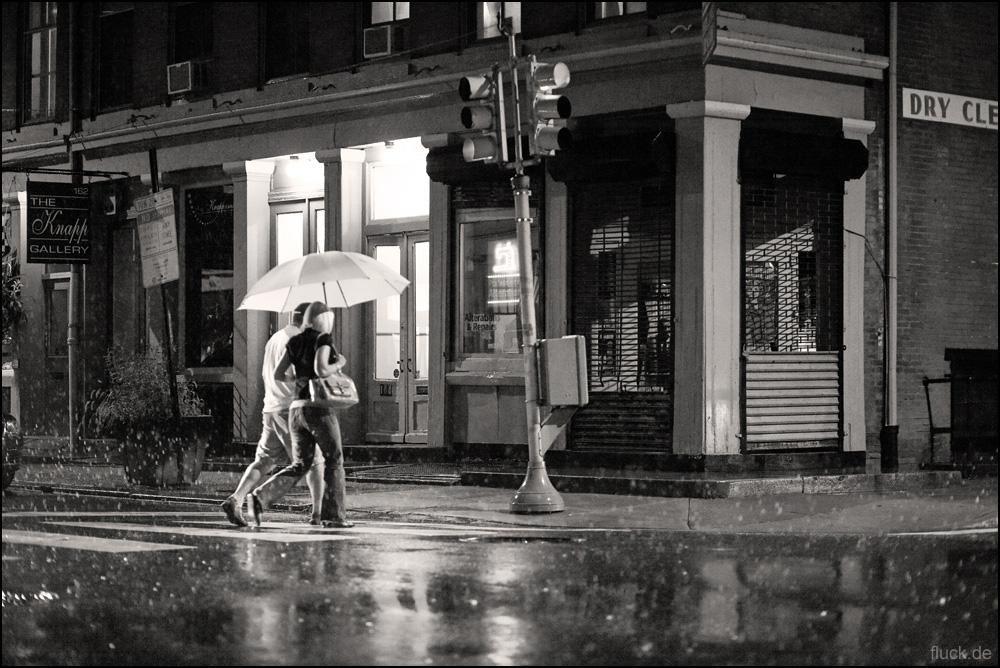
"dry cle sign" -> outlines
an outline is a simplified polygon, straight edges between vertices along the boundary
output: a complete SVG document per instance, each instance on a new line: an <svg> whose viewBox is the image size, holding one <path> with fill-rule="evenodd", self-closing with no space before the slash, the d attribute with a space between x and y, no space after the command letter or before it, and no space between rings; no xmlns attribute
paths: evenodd
<svg viewBox="0 0 1000 668"><path fill-rule="evenodd" d="M27 186L27 263L89 263L91 254L91 246L89 222L91 201L90 186L65 183L29 182Z"/></svg>
<svg viewBox="0 0 1000 668"><path fill-rule="evenodd" d="M998 131L998 101L967 97L945 93L903 88L903 117L907 118L983 128Z"/></svg>

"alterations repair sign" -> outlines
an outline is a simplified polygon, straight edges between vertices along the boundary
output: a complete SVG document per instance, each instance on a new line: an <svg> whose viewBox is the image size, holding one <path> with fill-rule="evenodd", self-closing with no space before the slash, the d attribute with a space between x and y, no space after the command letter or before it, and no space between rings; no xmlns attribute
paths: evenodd
<svg viewBox="0 0 1000 668"><path fill-rule="evenodd" d="M27 263L89 263L91 256L90 220L91 203L90 186L79 184L39 182L28 181L27 186Z"/></svg>

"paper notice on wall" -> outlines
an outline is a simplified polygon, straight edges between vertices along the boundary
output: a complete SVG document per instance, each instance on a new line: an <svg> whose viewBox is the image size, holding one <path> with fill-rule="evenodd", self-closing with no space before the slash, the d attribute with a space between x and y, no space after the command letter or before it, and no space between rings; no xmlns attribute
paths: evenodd
<svg viewBox="0 0 1000 668"><path fill-rule="evenodd" d="M135 201L144 287L148 288L179 279L179 268L173 194L172 190L165 190L146 197L139 198Z"/></svg>

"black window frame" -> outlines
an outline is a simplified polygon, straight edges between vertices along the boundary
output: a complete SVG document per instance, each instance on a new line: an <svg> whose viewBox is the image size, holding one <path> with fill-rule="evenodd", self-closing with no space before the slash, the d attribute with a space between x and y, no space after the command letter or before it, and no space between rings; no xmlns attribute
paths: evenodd
<svg viewBox="0 0 1000 668"><path fill-rule="evenodd" d="M214 53L214 2L177 2L171 4L170 19L170 33L171 37L170 50L172 63L205 61L211 59ZM196 26L198 30L184 30L187 25ZM190 18L186 12L192 12Z"/></svg>
<svg viewBox="0 0 1000 668"><path fill-rule="evenodd" d="M28 125L55 121L59 115L58 107L60 79L59 75L60 23L58 12L60 2L28 2L23 5L23 15L21 36L22 42L20 53L22 58L20 70L22 79L20 87L21 101L20 110L21 124ZM32 107L32 85L37 78L33 70L33 61L31 56L34 34L50 33L46 42L49 53L48 66L46 71L47 107L43 110ZM41 11L37 13L39 21L35 21L36 12L31 10L41 5ZM54 41L55 47L48 46Z"/></svg>
<svg viewBox="0 0 1000 668"><path fill-rule="evenodd" d="M263 3L261 11L261 33L263 62L262 67L264 82L282 81L300 75L306 75L311 72L309 2L290 2L288 3ZM294 43L293 55L288 65L274 70L275 59L272 50L275 46L275 42L282 37L286 38L284 44ZM275 20L279 16L287 20L281 35L276 34ZM286 39L290 36L295 36L294 42Z"/></svg>
<svg viewBox="0 0 1000 668"><path fill-rule="evenodd" d="M133 103L133 73L135 22L135 2L104 2L96 4L97 46L95 56L95 65L97 72L95 87L96 105L100 112L127 107ZM122 25L127 21L128 25Z"/></svg>

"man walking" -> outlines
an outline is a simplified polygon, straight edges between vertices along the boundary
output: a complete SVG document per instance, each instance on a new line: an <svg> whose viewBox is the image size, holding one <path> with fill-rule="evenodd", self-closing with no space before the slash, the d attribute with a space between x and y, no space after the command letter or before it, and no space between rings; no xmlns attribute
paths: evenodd
<svg viewBox="0 0 1000 668"><path fill-rule="evenodd" d="M264 474L275 467L284 467L290 465L292 451L288 420L289 408L296 395L296 386L294 382L282 382L275 379L274 372L285 351L289 339L299 333L305 311L309 303L298 304L292 314L291 323L274 334L266 344L262 370L265 392L263 411L263 426L254 461L246 469L235 491L220 505L229 521L238 526L248 526L242 512L247 495L261 480ZM313 465L305 475L312 502L312 523L318 524L324 488L323 477L324 457L317 446Z"/></svg>

